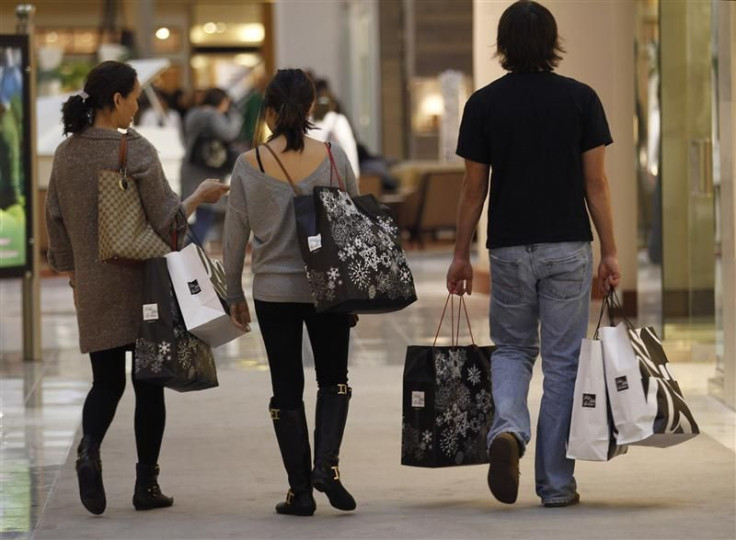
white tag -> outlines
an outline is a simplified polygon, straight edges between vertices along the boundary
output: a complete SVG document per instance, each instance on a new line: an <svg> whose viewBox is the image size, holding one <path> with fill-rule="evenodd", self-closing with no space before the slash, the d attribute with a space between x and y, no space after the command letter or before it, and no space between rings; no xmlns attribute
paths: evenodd
<svg viewBox="0 0 736 540"><path fill-rule="evenodd" d="M425 393L418 391L412 391L412 407L417 408L425 408Z"/></svg>
<svg viewBox="0 0 736 540"><path fill-rule="evenodd" d="M155 304L143 304L143 321L157 320L159 319L158 308L158 304L154 303Z"/></svg>
<svg viewBox="0 0 736 540"><path fill-rule="evenodd" d="M318 235L308 237L308 247L309 245L310 252L314 252L322 247L321 238L321 234L316 234Z"/></svg>

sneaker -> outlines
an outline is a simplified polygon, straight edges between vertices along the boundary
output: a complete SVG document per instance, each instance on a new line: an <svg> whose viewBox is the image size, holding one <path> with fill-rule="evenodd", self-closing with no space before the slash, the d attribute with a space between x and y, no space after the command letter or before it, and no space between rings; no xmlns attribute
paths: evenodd
<svg viewBox="0 0 736 540"><path fill-rule="evenodd" d="M491 492L497 500L503 503L512 504L517 500L519 484L519 457L520 453L519 442L514 434L506 432L498 435L492 442L489 449L490 457L490 463L488 477L488 484Z"/></svg>
<svg viewBox="0 0 736 540"><path fill-rule="evenodd" d="M567 501L555 502L551 502L543 503L544 507L551 508L559 508L563 507L572 506L578 504L580 500L580 496L576 491L573 498Z"/></svg>

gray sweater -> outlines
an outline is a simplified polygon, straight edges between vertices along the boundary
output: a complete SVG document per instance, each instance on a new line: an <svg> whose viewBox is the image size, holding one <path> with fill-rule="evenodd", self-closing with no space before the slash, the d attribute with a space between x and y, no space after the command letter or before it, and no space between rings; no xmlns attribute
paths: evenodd
<svg viewBox="0 0 736 540"><path fill-rule="evenodd" d="M224 244L224 263L227 279L228 303L243 301L242 275L246 248L252 231L253 235L252 265L253 275L253 298L261 301L313 303L312 297L297 239L293 200L295 194L288 182L276 179L253 167L241 155L234 168L225 223ZM308 176L295 183L301 195L310 194L315 186L330 186L330 161L327 155L317 169ZM357 182L345 152L337 145L333 143L332 151L336 166L350 196L358 195Z"/></svg>

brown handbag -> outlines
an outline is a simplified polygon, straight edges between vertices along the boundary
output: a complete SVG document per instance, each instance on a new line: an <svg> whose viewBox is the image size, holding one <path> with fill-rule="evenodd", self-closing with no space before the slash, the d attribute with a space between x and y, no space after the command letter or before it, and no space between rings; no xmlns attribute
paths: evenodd
<svg viewBox="0 0 736 540"><path fill-rule="evenodd" d="M127 134L123 134L120 145L118 170L102 169L98 177L98 245L99 259L104 262L125 265L136 265L147 259L163 256L171 251L170 246L154 230L147 218L141 202L137 184L127 173Z"/></svg>

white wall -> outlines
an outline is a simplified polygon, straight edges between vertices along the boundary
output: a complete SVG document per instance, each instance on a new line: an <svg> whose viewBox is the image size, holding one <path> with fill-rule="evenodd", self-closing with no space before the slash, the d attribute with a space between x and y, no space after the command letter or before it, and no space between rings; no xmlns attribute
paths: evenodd
<svg viewBox="0 0 736 540"><path fill-rule="evenodd" d="M567 52L557 70L559 74L572 77L592 86L600 97L606 111L614 142L607 150L607 171L611 188L616 240L623 274L622 285L624 290L636 290L637 279L636 236L637 203L634 152L634 50L635 5L633 1L610 0L548 0L543 3L555 16L563 46ZM494 57L497 26L502 12L513 2L474 0L474 71L476 88L482 87L505 73ZM485 222L481 226L481 246L485 246ZM487 269L487 257L483 256L479 258Z"/></svg>
<svg viewBox="0 0 736 540"><path fill-rule="evenodd" d="M345 102L349 80L343 68L345 64L345 22L346 6L342 0L278 0L274 3L276 68L292 68L311 69L318 77L328 79L331 87L336 96L341 102Z"/></svg>

